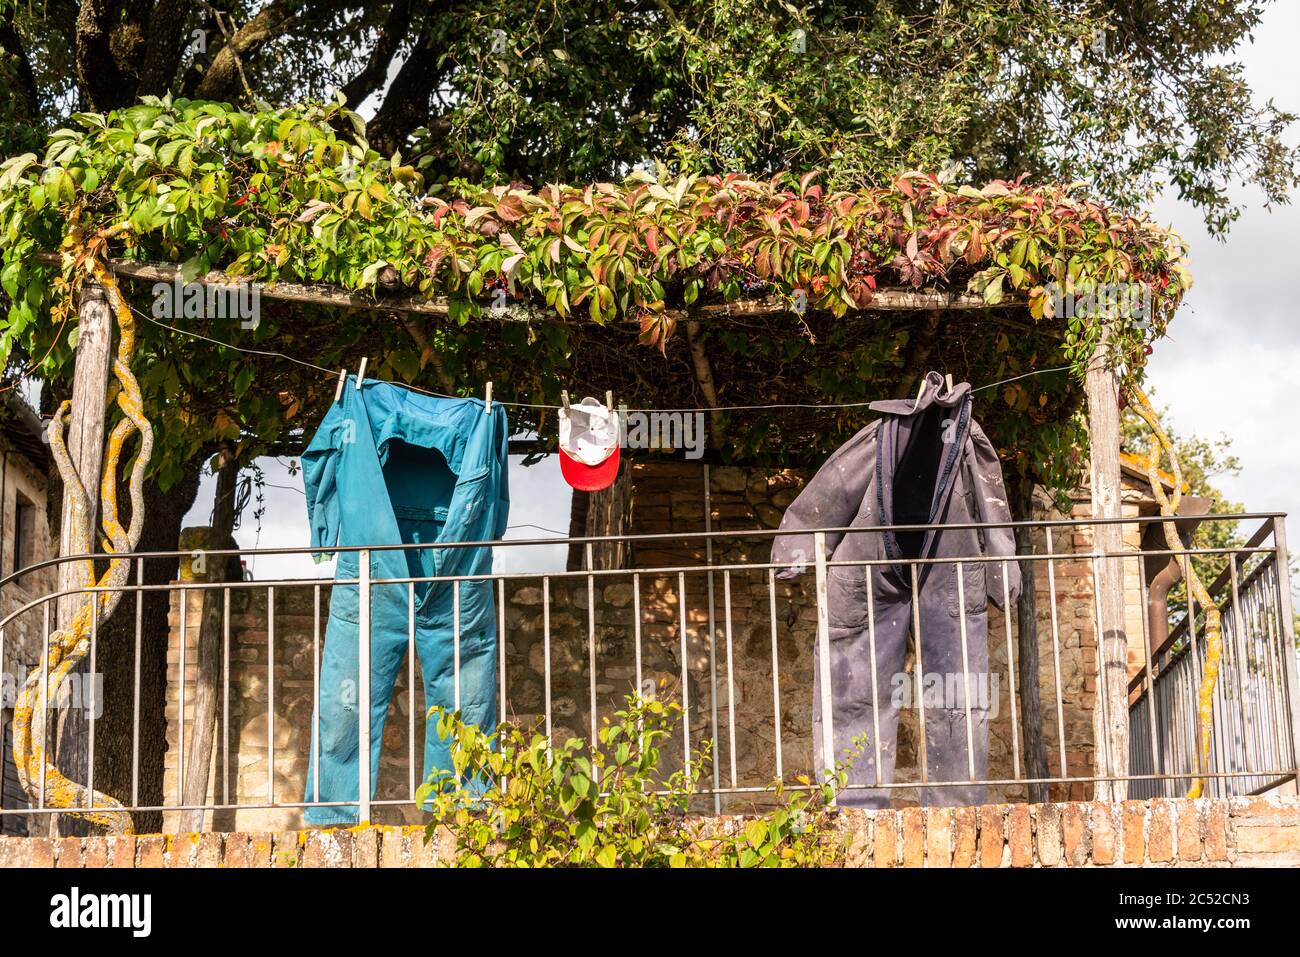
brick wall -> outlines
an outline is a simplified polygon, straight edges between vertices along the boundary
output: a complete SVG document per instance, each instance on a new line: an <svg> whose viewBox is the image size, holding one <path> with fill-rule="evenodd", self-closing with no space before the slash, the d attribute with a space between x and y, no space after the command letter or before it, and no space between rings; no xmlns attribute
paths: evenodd
<svg viewBox="0 0 1300 957"><path fill-rule="evenodd" d="M1300 801L1293 797L1159 800L1148 802L984 805L977 807L842 812L839 819L845 867L1023 868L1028 867L1240 867L1300 865ZM426 867L454 861L454 846L445 834L426 844L421 827L378 827L352 829L75 838L0 838L0 867L120 868L191 867ZM746 819L734 816L717 822L721 828L741 828Z"/></svg>

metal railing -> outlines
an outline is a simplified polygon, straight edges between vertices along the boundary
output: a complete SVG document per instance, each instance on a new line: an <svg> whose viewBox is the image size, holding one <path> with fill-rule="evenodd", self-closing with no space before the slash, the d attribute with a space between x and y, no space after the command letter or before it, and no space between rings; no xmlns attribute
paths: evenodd
<svg viewBox="0 0 1300 957"><path fill-rule="evenodd" d="M424 707L417 704L416 593L449 587L456 615L451 632L453 702L459 707L462 682L461 592L467 582L494 582L498 718L537 722L547 735L595 737L600 723L634 690L677 700L685 711L680 744L665 755L680 766L706 740L715 746L700 798L716 812L763 800L776 780L791 788L840 762L833 724L847 690L833 669L828 582L838 571L862 567L867 582L891 566L909 567L912 609L927 566L954 566L958 590L978 566L1021 564L1049 613L1039 616L1041 727L1051 772L1030 777L1015 607L989 605L987 648L967 647L968 601L958 595L963 671L956 711L965 711L967 773L936 777L927 771L927 680L925 641L914 618L908 664L895 675L873 676L867 748L875 753L873 777L849 788L907 800L978 785L1007 800L1025 800L1031 784L1046 785L1060 798L1083 798L1098 780L1123 782L1130 796L1183 793L1194 773L1195 696L1204 659L1200 611L1181 619L1158 649L1148 646L1147 577L1174 556L1199 563L1228 562L1212 591L1224 609L1224 666L1216 689L1211 794L1258 792L1294 779L1298 761L1296 660L1283 515L1206 516L1202 521L1259 522L1258 530L1239 548L1125 549L1123 583L1131 630L1130 653L1130 750L1128 774L1098 774L1091 736L1091 709L1106 696L1106 669L1096 668L1097 590L1104 555L1091 550L1091 519L1024 522L1037 542L1033 553L1010 558L973 555L941 559L838 561L825 555L825 535L881 534L882 529L818 530L810 572L792 584L766 556L775 529L428 545L205 551L208 558L305 553L356 554L357 577L126 585L115 617L134 619L130 725L97 745L95 683L91 681L87 784L95 788L96 747L112 746L130 766L130 789L117 795L132 813L170 813L200 808L215 815L322 807L358 808L363 821L388 808L414 813ZM371 674L371 599L380 587L407 590L407 659L390 702L398 717L405 700L405 781L388 772L372 797L371 722L358 721L357 798L323 802L302 768L309 754L320 768L319 700L325 623L331 594L354 587L358 597L358 674ZM206 802L184 803L188 708L192 710L193 598L215 592L220 594L221 681L214 763ZM517 548L577 541L586 546L587 570L371 577L372 557L381 552L474 547ZM142 610L149 595L176 597L167 701L140 699L143 660ZM42 667L16 637L18 623L39 619L34 632L47 647L59 599L84 589L42 595L0 619L0 676ZM594 544L626 540L635 548L682 548L692 556L683 563L615 569L590 568ZM142 709L153 715L174 705L167 729L175 754L165 792L141 774L158 763L142 753ZM987 652L991 699L973 706L965 663L972 651ZM895 741L879 733L885 681L902 716ZM972 729L974 721L988 722L988 771L977 776ZM37 817L69 811L48 806L43 789L23 808L0 812ZM870 665L875 666L876 597L866 588ZM138 580L146 558L190 559L192 552L132 553ZM356 705L360 715L371 714L372 682L360 681ZM821 740L812 740L813 685L820 689ZM892 778L882 772L881 752L894 749L899 759ZM101 622L90 634L90 670L97 668ZM1137 532L1158 519L1126 518L1111 522ZM6 678L4 706L12 707L13 681Z"/></svg>
<svg viewBox="0 0 1300 957"><path fill-rule="evenodd" d="M1288 570L1278 550L1255 551L1272 530L1264 525L1248 542L1245 550L1227 555L1227 565L1207 589L1220 614L1221 650L1218 675L1213 689L1207 796L1225 796L1260 792L1276 787L1275 770L1294 762L1295 746L1292 717L1295 652ZM1158 647L1152 648L1139 673L1130 681L1130 768L1145 774L1193 768L1201 748L1200 693L1208 652L1205 609L1198 608L1194 595L1188 595L1180 620ZM1173 796L1184 792L1193 783L1188 777L1155 777L1134 782L1133 797Z"/></svg>

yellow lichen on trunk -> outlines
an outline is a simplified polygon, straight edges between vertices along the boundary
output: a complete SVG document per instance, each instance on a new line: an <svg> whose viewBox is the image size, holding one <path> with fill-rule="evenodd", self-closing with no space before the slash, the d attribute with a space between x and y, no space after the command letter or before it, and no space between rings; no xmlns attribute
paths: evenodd
<svg viewBox="0 0 1300 957"><path fill-rule="evenodd" d="M1199 742L1196 771L1197 776L1186 797L1193 799L1202 795L1208 770L1213 718L1213 694L1218 675L1222 650L1220 612L1194 569L1189 555L1182 554L1183 546L1173 521L1164 521L1162 525L1167 545L1181 566L1189 597L1199 604L1205 615L1204 636L1206 643L1206 658L1198 696ZM1152 430L1146 464L1149 482L1164 516L1175 516L1181 499L1183 481L1179 460L1169 436L1162 427L1148 398L1140 388L1133 386L1134 410ZM1168 455L1174 480L1172 496L1166 494L1159 473L1162 454ZM1188 614L1194 613L1190 600Z"/></svg>

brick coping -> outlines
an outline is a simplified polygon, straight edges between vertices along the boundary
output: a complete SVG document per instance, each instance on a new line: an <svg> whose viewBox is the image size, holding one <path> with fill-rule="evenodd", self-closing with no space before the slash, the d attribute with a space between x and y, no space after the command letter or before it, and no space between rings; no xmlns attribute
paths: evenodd
<svg viewBox="0 0 1300 957"><path fill-rule="evenodd" d="M1146 801L986 805L951 808L906 808L899 810L843 810L837 822L846 848L844 862L847 867L1190 867L1300 866L1300 798L1290 795L1224 799L1157 799ZM320 830L46 838L0 837L0 867L116 868L263 867L300 868L432 867L454 862L454 849L448 835L438 834L428 843L422 826L377 826ZM746 816L726 816L712 820L720 830L742 827Z"/></svg>

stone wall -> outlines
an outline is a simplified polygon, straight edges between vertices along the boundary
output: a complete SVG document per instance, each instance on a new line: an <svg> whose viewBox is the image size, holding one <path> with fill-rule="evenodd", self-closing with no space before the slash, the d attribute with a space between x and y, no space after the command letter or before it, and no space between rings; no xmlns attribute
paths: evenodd
<svg viewBox="0 0 1300 957"><path fill-rule="evenodd" d="M812 575L775 584L775 629L767 569L637 574L636 568L762 563L768 559L771 538L740 535L705 543L670 536L705 529L704 466L692 462L634 462L630 533L670 537L634 543L631 569L594 578L595 615L589 618L588 583L581 574L518 577L504 583L506 717L527 723L544 721L547 650L542 612L544 589L550 588L551 727L557 740L591 733L593 689L589 629L594 635L594 696L597 721L618 709L637 686L639 659L641 690L681 702L684 680L693 750L715 736L718 780L757 792L721 799L720 810L739 812L766 801L761 793L776 777L777 707L773 676L773 643L777 648L782 773L787 781L812 771L811 696L816 620ZM1044 563L1037 564L1040 686L1050 774L1060 774L1062 737L1068 776L1085 777L1092 768L1092 712L1095 696L1094 600L1090 561L1067 557L1054 563L1063 736L1058 721L1051 592ZM232 589L230 763L214 775L213 800L224 795L227 772L232 803L267 803L267 708L270 697L266 586ZM313 697L314 637L313 587L275 587L275 794L277 801L300 801L304 792ZM806 473L712 468L709 472L709 524L714 530L743 532L774 527L807 478ZM386 723L378 800L410 800L411 716L425 713L417 672L414 698L407 684L409 660L402 669ZM992 778L1014 777L1007 629L1008 616L990 606L990 668L997 685L997 713L991 724L990 766ZM299 826L301 815L296 809L217 811L212 825L222 830L277 830ZM897 782L917 782L917 711L906 708L900 721ZM1143 637L1139 559L1126 563L1132 669L1140 662ZM176 792L178 685L173 681L169 701L168 801ZM1058 530L1053 543L1057 553L1087 552L1092 538L1087 528ZM187 682L194 682L199 597L192 593L187 614ZM1092 790L1082 782L1053 787L1053 799L1087 800ZM413 820L410 806L377 808L375 818L383 824ZM1020 801L1028 798L1024 785L992 788L991 800ZM179 605L173 612L172 674L179 673ZM685 742L677 735L666 749L667 765L680 767ZM1129 491L1124 508L1132 516L1145 506L1140 494ZM896 807L917 803L915 790L897 789ZM329 589L320 589L321 634L328 611ZM422 755L423 721L416 721L413 753ZM1072 515L1087 517L1086 496L1073 503ZM1061 517L1044 499L1039 517ZM1137 546L1136 528L1125 533L1129 546ZM1045 550L1045 534L1040 530L1036 548ZM710 640L710 589L714 641ZM708 797L699 810L715 807Z"/></svg>
<svg viewBox="0 0 1300 957"><path fill-rule="evenodd" d="M51 542L47 514L47 478L21 453L9 449L3 471L3 485L0 489L0 506L3 510L3 560L0 564L0 578L10 575L24 563L33 564L57 555L57 543ZM8 676L7 690L25 680L31 666L38 662L43 623L42 611L38 607L24 613L4 627L3 674ZM53 567L28 572L6 586L0 598L0 619L5 618L29 603L56 590L57 573ZM28 553L21 557L14 554L15 527L19 497L33 506L30 515L32 527L27 530L29 546ZM5 707L11 707L11 701L5 700ZM52 628L54 615L51 608Z"/></svg>
<svg viewBox="0 0 1300 957"><path fill-rule="evenodd" d="M839 819L846 867L1008 868L1123 867L1267 867L1300 865L1300 802L1295 798L1268 798L1132 801L1111 804L1095 803L1003 804L974 807L842 812ZM449 835L439 834L426 843L422 827L377 827L347 829L76 838L0 838L0 867L118 868L267 867L302 868L430 867L454 863L456 853ZM739 828L746 822L742 816L720 820L720 828Z"/></svg>
<svg viewBox="0 0 1300 957"><path fill-rule="evenodd" d="M47 516L47 477L22 453L5 445L4 439L0 438L4 459L0 484L0 579L19 569L48 559L57 554L56 543L51 542ZM10 751L12 710L17 694L33 667L38 665L44 625L43 607L37 604L0 628L0 736L5 744L0 757L0 808L13 809L27 807L27 795L20 789ZM57 571L51 567L27 572L6 585L0 595L0 619L4 619L30 603L56 590ZM22 531L27 543L22 556L15 554L16 528L19 498L32 506L27 513L30 525ZM0 834L20 834L28 832L28 817L0 815ZM54 609L51 605L51 628L54 620Z"/></svg>

